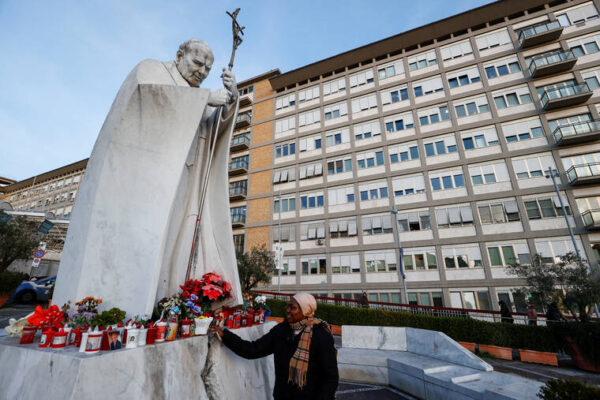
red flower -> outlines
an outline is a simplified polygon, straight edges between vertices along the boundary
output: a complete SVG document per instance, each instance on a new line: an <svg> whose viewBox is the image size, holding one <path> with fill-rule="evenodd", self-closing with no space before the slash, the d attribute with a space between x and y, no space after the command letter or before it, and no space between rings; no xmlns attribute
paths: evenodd
<svg viewBox="0 0 600 400"><path fill-rule="evenodd" d="M207 285L202 288L203 292L203 296L208 297L209 300L216 300L223 294L221 289L217 286L213 285Z"/></svg>
<svg viewBox="0 0 600 400"><path fill-rule="evenodd" d="M190 297L190 293L186 290L184 290L184 291L181 295L182 298L184 299L188 299Z"/></svg>
<svg viewBox="0 0 600 400"><path fill-rule="evenodd" d="M214 271L208 273L203 276L203 280L208 283L217 283L221 280L221 276L215 272Z"/></svg>

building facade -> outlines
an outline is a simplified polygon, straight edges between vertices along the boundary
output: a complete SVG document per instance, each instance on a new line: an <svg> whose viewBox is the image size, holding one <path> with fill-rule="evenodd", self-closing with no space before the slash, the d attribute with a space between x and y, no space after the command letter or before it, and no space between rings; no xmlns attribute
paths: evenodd
<svg viewBox="0 0 600 400"><path fill-rule="evenodd" d="M393 232L399 230L409 301L414 304L487 309L497 308L499 298L514 304L511 290L521 284L503 268L514 262L528 264L537 252L548 263L574 249L560 202L564 203L581 257L596 265L600 257L600 206L599 88L600 70L600 22L597 2L576 0L550 2L529 0L496 2L270 78L272 96L267 89L253 106L246 225L248 244L268 243L273 249L280 240L285 251L282 274L267 288L291 292L299 290L343 298L356 298L366 289L371 300L400 302L399 255ZM557 172L558 196L547 169Z"/></svg>

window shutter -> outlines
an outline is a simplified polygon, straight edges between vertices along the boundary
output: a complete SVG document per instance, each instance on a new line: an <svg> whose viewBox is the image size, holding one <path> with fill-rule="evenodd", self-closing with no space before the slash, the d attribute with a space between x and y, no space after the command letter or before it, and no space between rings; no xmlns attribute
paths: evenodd
<svg viewBox="0 0 600 400"><path fill-rule="evenodd" d="M357 230L356 221L352 220L353 221L342 221L347 224L348 235L353 236L357 235ZM343 233L341 226L341 221L340 223L340 231L342 231Z"/></svg>
<svg viewBox="0 0 600 400"><path fill-rule="evenodd" d="M412 212L408 213L408 219L409 223L418 223L419 221L419 214L416 212Z"/></svg>
<svg viewBox="0 0 600 400"><path fill-rule="evenodd" d="M333 233L338 232L338 222L336 221L331 221L330 224L330 232Z"/></svg>
<svg viewBox="0 0 600 400"><path fill-rule="evenodd" d="M364 230L368 230L372 228L372 221L371 217L363 217L362 221L363 229Z"/></svg>
<svg viewBox="0 0 600 400"><path fill-rule="evenodd" d="M280 181L281 173L280 171L276 171L274 174L273 179L273 183L278 183Z"/></svg>
<svg viewBox="0 0 600 400"><path fill-rule="evenodd" d="M300 169L300 179L305 179L307 177L306 168L305 166L301 166Z"/></svg>
<svg viewBox="0 0 600 400"><path fill-rule="evenodd" d="M318 176L322 175L322 164L318 163L320 164L315 164L315 175Z"/></svg>
<svg viewBox="0 0 600 400"><path fill-rule="evenodd" d="M377 216L372 218L372 227L375 228L382 228L382 218L379 216Z"/></svg>
<svg viewBox="0 0 600 400"><path fill-rule="evenodd" d="M455 209L454 207L448 209L449 219L450 223L461 223L460 210L460 208L456 207Z"/></svg>
<svg viewBox="0 0 600 400"><path fill-rule="evenodd" d="M518 213L518 206L516 201L512 200L508 201L506 201L502 204L504 204L504 208L507 214L508 213Z"/></svg>
<svg viewBox="0 0 600 400"><path fill-rule="evenodd" d="M472 210L470 206L461 206L460 209L461 218L463 222L473 222L473 217Z"/></svg>
<svg viewBox="0 0 600 400"><path fill-rule="evenodd" d="M436 210L436 214L437 224L439 225L443 225L448 224L448 214L446 209L438 209L440 210Z"/></svg>
<svg viewBox="0 0 600 400"><path fill-rule="evenodd" d="M308 230L308 239L316 239L316 228L312 227L309 227Z"/></svg>
<svg viewBox="0 0 600 400"><path fill-rule="evenodd" d="M296 172L295 168L291 168L291 169L284 171L287 176L288 181L294 181L296 178Z"/></svg>
<svg viewBox="0 0 600 400"><path fill-rule="evenodd" d="M381 100L383 105L392 103L391 102L391 92L387 91L383 91L385 92L381 92Z"/></svg>
<svg viewBox="0 0 600 400"><path fill-rule="evenodd" d="M382 217L383 221L383 229L391 229L392 227L392 221L390 216L388 215Z"/></svg>
<svg viewBox="0 0 600 400"><path fill-rule="evenodd" d="M325 238L325 229L323 224L321 224L317 229L317 238Z"/></svg>

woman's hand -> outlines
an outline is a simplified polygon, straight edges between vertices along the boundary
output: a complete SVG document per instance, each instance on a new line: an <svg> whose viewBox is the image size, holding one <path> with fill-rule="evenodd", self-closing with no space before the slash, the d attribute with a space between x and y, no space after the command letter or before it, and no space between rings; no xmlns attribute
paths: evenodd
<svg viewBox="0 0 600 400"><path fill-rule="evenodd" d="M224 337L223 336L224 328L216 325L213 325L209 327L209 333L213 333L219 337L220 338Z"/></svg>

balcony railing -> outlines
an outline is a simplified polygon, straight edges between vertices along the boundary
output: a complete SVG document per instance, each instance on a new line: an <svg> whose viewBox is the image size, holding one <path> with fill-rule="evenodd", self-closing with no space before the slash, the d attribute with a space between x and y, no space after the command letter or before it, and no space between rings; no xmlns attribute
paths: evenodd
<svg viewBox="0 0 600 400"><path fill-rule="evenodd" d="M557 127L553 133L555 141L558 145L574 144L600 139L600 121L587 121L585 122L580 122L564 126Z"/></svg>
<svg viewBox="0 0 600 400"><path fill-rule="evenodd" d="M541 105L546 110L578 104L587 101L593 94L586 83L584 82L573 85L567 85L559 87L555 87L548 89L544 89L544 93L541 97Z"/></svg>
<svg viewBox="0 0 600 400"><path fill-rule="evenodd" d="M586 211L582 214L582 218L586 229L595 230L600 229L600 209L592 209Z"/></svg>
<svg viewBox="0 0 600 400"><path fill-rule="evenodd" d="M238 114L236 121L236 126L237 128L246 126L250 125L251 121L251 115L248 113Z"/></svg>
<svg viewBox="0 0 600 400"><path fill-rule="evenodd" d="M233 136L230 147L232 151L237 151L245 149L249 147L250 143L250 135L248 134L243 134L239 135Z"/></svg>
<svg viewBox="0 0 600 400"><path fill-rule="evenodd" d="M230 187L229 190L229 196L231 200L242 199L246 197L247 193L247 188L246 186L243 186L239 187Z"/></svg>
<svg viewBox="0 0 600 400"><path fill-rule="evenodd" d="M243 226L246 222L246 214L231 214L231 219L233 227L234 226Z"/></svg>
<svg viewBox="0 0 600 400"><path fill-rule="evenodd" d="M533 25L519 30L518 39L521 47L528 47L542 43L558 39L561 35L563 28L557 20L548 22L548 21Z"/></svg>
<svg viewBox="0 0 600 400"><path fill-rule="evenodd" d="M573 67L577 60L575 54L570 50L559 50L533 57L530 61L528 69L532 77L538 77L568 70Z"/></svg>
<svg viewBox="0 0 600 400"><path fill-rule="evenodd" d="M241 96L239 101L240 103L240 107L246 106L251 104L253 100L253 93L248 93Z"/></svg>
<svg viewBox="0 0 600 400"><path fill-rule="evenodd" d="M569 181L572 185L579 185L589 183L595 183L600 181L600 162L596 162L594 163L590 163L575 165L567 170L567 177Z"/></svg>
<svg viewBox="0 0 600 400"><path fill-rule="evenodd" d="M229 167L229 174L231 175L235 175L239 174L246 173L248 169L248 161L244 160L242 161L238 161L230 162Z"/></svg>

